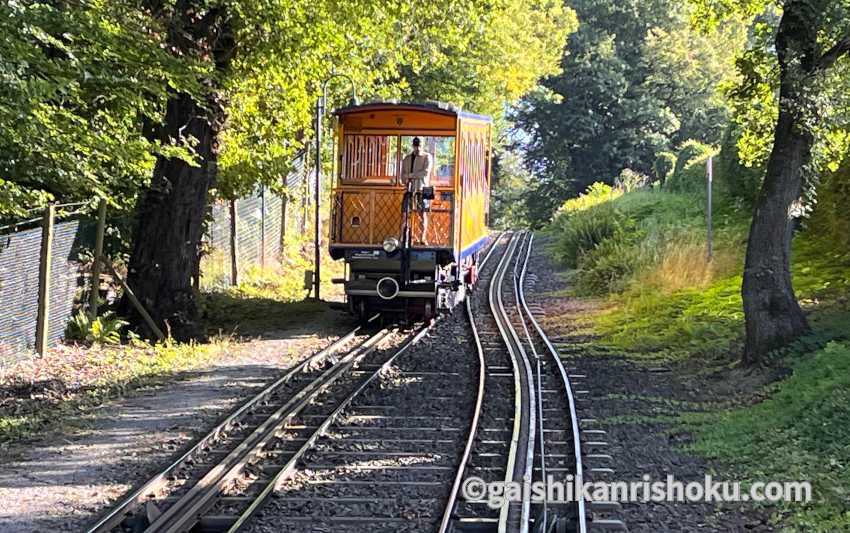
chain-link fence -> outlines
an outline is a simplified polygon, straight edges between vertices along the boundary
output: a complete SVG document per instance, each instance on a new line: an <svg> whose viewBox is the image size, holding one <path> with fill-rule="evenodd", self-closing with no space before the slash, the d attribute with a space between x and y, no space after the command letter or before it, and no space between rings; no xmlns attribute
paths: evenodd
<svg viewBox="0 0 850 533"><path fill-rule="evenodd" d="M307 188L309 181L305 179L310 170L305 166L305 158L303 154L297 159L292 171L286 178L288 195L278 195L263 187L247 197L232 201L222 200L215 202L211 207L201 264L201 288L207 290L225 288L238 284L242 273L253 267L263 267L277 262L284 250L284 239L288 233L304 234L308 224L309 192Z"/></svg>
<svg viewBox="0 0 850 533"><path fill-rule="evenodd" d="M90 297L93 253L98 227L97 217L82 209L92 203L84 203L54 205L44 210L28 211L35 218L0 227L0 362L34 350L41 352L61 341L67 324ZM202 289L225 288L238 282L239 272L278 261L283 251L284 236L288 233L303 234L308 222L309 194L305 156L301 153L286 180L288 195L278 195L264 188L247 197L233 201L219 201L212 205L201 263ZM107 220L100 227L111 226Z"/></svg>
<svg viewBox="0 0 850 533"><path fill-rule="evenodd" d="M204 288L226 287L238 283L239 274L242 270L255 266L263 266L278 259L283 250L282 244L288 216L289 201L284 197L272 194L264 189L254 195L237 200L216 202L211 208L211 217L209 221L205 249L201 264L201 269Z"/></svg>
<svg viewBox="0 0 850 533"><path fill-rule="evenodd" d="M62 338L66 325L79 306L87 286L86 280L90 263L85 256L85 251L92 248L95 232L94 222L87 217L61 207L77 207L81 204L54 207L55 213L49 232L42 227L17 231L19 227L30 225L43 219L25 221L17 225L0 228L0 357L9 358L35 348L39 343L39 315L43 317L43 340L47 346L54 345ZM40 290L42 276L48 280L45 291ZM44 243L48 238L49 246Z"/></svg>

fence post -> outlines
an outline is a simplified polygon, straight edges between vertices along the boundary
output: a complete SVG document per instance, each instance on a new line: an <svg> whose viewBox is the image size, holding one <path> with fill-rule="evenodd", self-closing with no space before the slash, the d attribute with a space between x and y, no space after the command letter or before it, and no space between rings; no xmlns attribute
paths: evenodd
<svg viewBox="0 0 850 533"><path fill-rule="evenodd" d="M287 214L288 194L281 194L281 228L280 232L279 255L282 255L285 249L285 241L287 226Z"/></svg>
<svg viewBox="0 0 850 533"><path fill-rule="evenodd" d="M301 205L302 215L301 219L300 230L301 234L305 234L307 230L307 225L310 189L310 176L312 172L309 167L309 148L308 146L305 152L303 181L302 188L302 193L303 193Z"/></svg>
<svg viewBox="0 0 850 533"><path fill-rule="evenodd" d="M49 288L51 276L52 245L55 220L55 204L50 203L43 212L39 273L38 304L36 334L36 352L42 356L46 354L48 339L49 298L50 294Z"/></svg>
<svg viewBox="0 0 850 533"><path fill-rule="evenodd" d="M238 242L237 215L236 200L232 199L229 203L230 219L230 236L231 284L234 286L238 285L238 254L237 250Z"/></svg>
<svg viewBox="0 0 850 533"><path fill-rule="evenodd" d="M91 276L89 302L90 320L93 322L98 316L99 295L101 268L101 262L103 255L103 251L107 205L105 200L101 199L99 203L94 257Z"/></svg>
<svg viewBox="0 0 850 533"><path fill-rule="evenodd" d="M262 184L260 192L261 216L260 225L261 223L260 232L260 264L261 268L265 268L266 250L266 211L265 190L265 186Z"/></svg>

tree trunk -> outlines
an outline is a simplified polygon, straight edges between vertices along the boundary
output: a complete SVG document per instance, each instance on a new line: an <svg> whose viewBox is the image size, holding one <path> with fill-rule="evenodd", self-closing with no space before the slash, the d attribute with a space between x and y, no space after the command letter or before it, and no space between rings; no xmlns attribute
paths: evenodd
<svg viewBox="0 0 850 533"><path fill-rule="evenodd" d="M164 122L154 135L165 143L171 142L186 143L186 139L195 138L193 147L198 165L193 167L182 160L160 156L156 163L150 188L141 198L137 210L137 223L129 265L128 284L157 324L167 333L182 341L204 336L195 292L192 285L193 274L198 271L199 252L208 192L215 182L219 132L224 120L224 109L218 97L214 81L208 80L206 84L209 89L204 102L199 102L191 94L177 93L168 101ZM215 10L203 10L203 0L178 0L169 17L175 48L185 55L201 56L208 53L214 60L218 71L226 70L235 47L223 12ZM136 310L125 301L121 303L123 312L142 333L151 334ZM196 13L206 13L199 18Z"/></svg>
<svg viewBox="0 0 850 533"><path fill-rule="evenodd" d="M795 222L794 206L799 202L802 193L803 173L811 162L814 137L803 123L803 110L810 108L805 85L815 68L817 45L817 15L801 1L787 1L776 39L780 68L780 110L775 132L774 145L768 161L764 183L757 199L748 242L742 289L746 328L745 364L757 364L765 354L790 342L808 329L807 321L795 297L790 272L791 243Z"/></svg>
<svg viewBox="0 0 850 533"><path fill-rule="evenodd" d="M138 221L129 267L128 283L155 321L179 341L197 337L202 333L192 280L197 264L208 191L214 180L215 153L213 149L216 133L207 114L190 95L180 94L169 100L163 134L177 139L182 135L195 137L198 142L195 148L201 166L194 167L181 160L161 158L157 161L151 186L142 199L137 211ZM129 315L132 323L142 325L141 317L134 310Z"/></svg>

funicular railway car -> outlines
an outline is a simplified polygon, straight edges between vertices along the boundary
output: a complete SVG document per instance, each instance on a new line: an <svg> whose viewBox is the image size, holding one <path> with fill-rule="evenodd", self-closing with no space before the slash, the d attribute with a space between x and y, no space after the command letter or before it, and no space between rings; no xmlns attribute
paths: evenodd
<svg viewBox="0 0 850 533"><path fill-rule="evenodd" d="M337 109L336 152L330 235L330 255L346 262L346 275L343 280L348 307L363 320L377 312L409 321L433 318L439 311L450 309L464 298L467 289L475 283L479 253L486 243L489 206L492 120L488 117L467 113L445 104L415 104L373 103ZM413 158L414 144L420 146Z"/></svg>

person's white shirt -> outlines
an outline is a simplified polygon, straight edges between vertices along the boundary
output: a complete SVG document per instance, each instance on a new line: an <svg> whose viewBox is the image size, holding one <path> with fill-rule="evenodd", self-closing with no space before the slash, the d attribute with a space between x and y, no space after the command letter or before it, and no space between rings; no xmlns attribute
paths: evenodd
<svg viewBox="0 0 850 533"><path fill-rule="evenodd" d="M412 152L403 158L401 173L402 183L406 186L409 181L413 181L413 191L421 191L422 188L430 185L430 177L433 166L433 157L425 151L421 151L417 156Z"/></svg>

